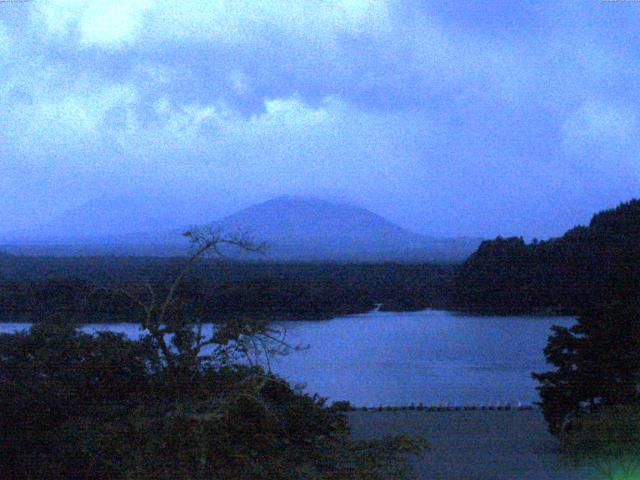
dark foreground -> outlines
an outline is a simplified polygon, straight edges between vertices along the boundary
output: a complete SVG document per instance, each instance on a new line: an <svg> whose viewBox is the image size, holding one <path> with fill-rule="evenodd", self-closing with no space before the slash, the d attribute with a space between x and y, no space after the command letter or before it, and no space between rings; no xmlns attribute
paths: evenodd
<svg viewBox="0 0 640 480"><path fill-rule="evenodd" d="M466 411L444 412L407 411L385 412L350 412L349 417L354 436L359 439L369 439L391 434L405 433L424 436L433 446L427 454L415 463L420 480L577 480L598 479L599 477L583 469L577 470L560 464L557 452L557 442L547 431L542 415L538 410L528 411Z"/></svg>

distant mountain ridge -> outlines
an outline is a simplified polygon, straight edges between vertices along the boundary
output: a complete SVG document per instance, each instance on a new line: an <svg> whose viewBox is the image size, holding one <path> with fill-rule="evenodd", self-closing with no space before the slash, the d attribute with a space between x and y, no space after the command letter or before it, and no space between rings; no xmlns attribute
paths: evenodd
<svg viewBox="0 0 640 480"><path fill-rule="evenodd" d="M191 223L197 221L198 215L193 213L198 205L174 200L161 195L140 196L130 195L108 196L103 195L64 212L53 219L35 227L0 235L0 239L23 243L26 242L42 244L84 244L122 242L131 243L131 238L141 234L145 243L149 241L153 235L160 235L158 243L167 242L166 233L173 229L177 229L186 223ZM185 212L193 215L184 219Z"/></svg>
<svg viewBox="0 0 640 480"><path fill-rule="evenodd" d="M267 254L261 259L276 261L372 261L449 262L462 261L478 247L480 239L438 239L411 232L364 208L312 198L283 196L252 206L207 224L229 232L242 232L268 245ZM118 208L132 208L125 201L104 203L108 206L116 206L115 210L105 207L104 211L100 209L100 202L90 202L86 208L75 209L62 216L60 222L69 226L64 236L47 236L46 228L32 233L31 253L41 254L55 250L54 254L72 254L81 255L102 253L141 255L172 255L185 254L187 246L181 232L188 227L174 228L177 222L175 211L159 219L146 217L141 211L134 210L132 225L140 225L139 233L118 232ZM29 241L28 232L18 241L1 242L15 247L6 249L14 252L21 244L23 252ZM61 231L60 225L53 225L51 231ZM253 256L240 256L239 258L259 259ZM172 229L162 227L173 223ZM98 223L91 228L92 219ZM164 207L155 210L165 211Z"/></svg>

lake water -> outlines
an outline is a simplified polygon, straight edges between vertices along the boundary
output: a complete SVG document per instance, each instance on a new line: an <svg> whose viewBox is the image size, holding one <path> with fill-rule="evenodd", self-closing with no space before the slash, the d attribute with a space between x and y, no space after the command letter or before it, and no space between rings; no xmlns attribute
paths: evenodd
<svg viewBox="0 0 640 480"><path fill-rule="evenodd" d="M531 403L539 399L530 372L548 370L543 353L552 324L570 326L575 320L568 317L498 317L461 314L445 311L428 310L419 312L374 312L322 321L280 322L286 328L289 343L311 345L308 349L272 360L273 370L293 382L306 382L308 393L318 393L333 400L348 400L357 405L407 405L412 403L460 405L464 404ZM94 324L83 327L87 332L105 329L122 332L133 338L139 335L138 326L130 324ZM0 324L0 334L28 328L28 324L6 324Z"/></svg>

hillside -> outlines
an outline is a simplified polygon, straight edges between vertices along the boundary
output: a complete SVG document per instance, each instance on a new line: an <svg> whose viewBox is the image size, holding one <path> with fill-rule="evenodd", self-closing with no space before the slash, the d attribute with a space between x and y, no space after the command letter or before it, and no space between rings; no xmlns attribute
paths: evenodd
<svg viewBox="0 0 640 480"><path fill-rule="evenodd" d="M180 233L193 224L209 224L229 232L242 231L258 241L268 243L267 255L263 257L238 256L243 259L278 261L353 261L460 262L476 249L481 240L464 238L437 239L410 232L363 208L315 199L294 197L281 197L246 208L219 220L209 221L205 209L183 208L171 208L161 199L151 199L146 203L136 199L121 198L92 201L82 207L71 210L45 225L27 232L17 232L0 240L0 246L10 252L33 255L145 255L160 256L183 255L187 250L187 245Z"/></svg>
<svg viewBox="0 0 640 480"><path fill-rule="evenodd" d="M640 200L633 200L594 215L588 226L579 226L572 229L559 238L526 244L522 238L500 238L482 243L477 251L467 259L456 275L452 297L455 307L466 310L502 313L524 313L540 311L552 311L572 314L578 312L583 304L609 300L613 297L629 298L640 293Z"/></svg>
<svg viewBox="0 0 640 480"><path fill-rule="evenodd" d="M228 231L238 230L249 232L254 238L268 242L267 258L294 260L416 260L461 261L472 252L479 242L461 239L434 239L405 230L382 217L363 208L313 199L293 197L280 197L245 209L214 223Z"/></svg>

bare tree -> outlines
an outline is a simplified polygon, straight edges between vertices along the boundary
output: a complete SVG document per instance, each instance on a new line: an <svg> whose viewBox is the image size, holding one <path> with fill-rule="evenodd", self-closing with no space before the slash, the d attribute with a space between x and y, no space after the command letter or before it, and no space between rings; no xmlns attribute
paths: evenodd
<svg viewBox="0 0 640 480"><path fill-rule="evenodd" d="M182 235L190 241L190 255L163 291L148 281L138 293L131 287L118 286L116 281L107 290L124 295L141 310L140 326L144 334L158 351L164 366L183 370L196 369L205 362L233 363L239 357L250 366L257 366L263 359L267 372L271 370L270 357L276 354L284 354L303 347L291 345L286 341L286 330L262 319L234 318L224 320L187 315L176 309L179 290L197 263L208 257L225 258L229 249L245 253L262 254L266 251L266 244L253 241L249 234L243 231L228 233L219 228L211 227L194 227ZM216 323L213 331L204 333L203 323Z"/></svg>

